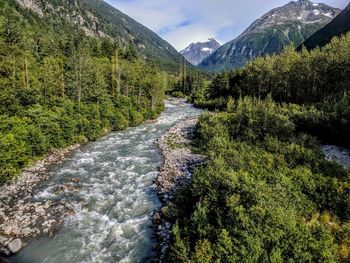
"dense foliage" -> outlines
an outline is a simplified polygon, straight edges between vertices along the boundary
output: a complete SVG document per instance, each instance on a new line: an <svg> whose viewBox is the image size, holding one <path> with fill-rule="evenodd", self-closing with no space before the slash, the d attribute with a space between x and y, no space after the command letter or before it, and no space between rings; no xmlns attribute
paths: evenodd
<svg viewBox="0 0 350 263"><path fill-rule="evenodd" d="M197 147L207 158L206 162L196 170L190 188L179 194L176 201L163 209L163 213L175 224L173 230L174 240L169 257L170 262L336 262L349 260L350 246L350 194L350 181L349 172L336 163L326 161L314 138L304 133L299 125L311 114L310 110L300 106L291 104L276 104L269 98L265 100L246 98L236 101L230 100L226 113L206 114L201 117L197 133Z"/></svg>
<svg viewBox="0 0 350 263"><path fill-rule="evenodd" d="M117 130L138 124L147 119L155 117L163 108L164 91L168 85L168 75L140 59L134 46L122 46L108 38L96 38L88 37L81 31L70 23L61 22L57 24L21 9L11 1L0 0L0 7L0 185L13 177L31 160L41 156L54 148L64 147L73 143L93 140L110 130Z"/></svg>
<svg viewBox="0 0 350 263"><path fill-rule="evenodd" d="M212 82L189 92L193 101L199 106L221 112L205 114L200 118L194 148L207 158L203 164L196 168L189 188L179 192L175 201L162 209L163 214L173 223L173 241L167 259L172 262L350 262L350 183L349 170L334 162L326 161L319 145L320 141L350 147L350 63L350 34L336 38L324 48L311 51L303 50L299 53L288 47L281 55L255 59L243 68L230 72L219 73Z"/></svg>
<svg viewBox="0 0 350 263"><path fill-rule="evenodd" d="M112 39L116 39L120 42L127 45L131 43L137 47L141 56L151 63L155 63L164 70L175 72L178 70L178 65L181 61L181 57L174 47L164 40L151 30L136 21L108 4L104 1L96 0L56 0L54 1L44 0L17 1L23 2L35 12L43 15L48 22L53 23L60 24L64 21L76 24L81 29L89 36L103 37L107 37ZM11 2L16 0L7 0Z"/></svg>
<svg viewBox="0 0 350 263"><path fill-rule="evenodd" d="M334 38L333 41L323 48L314 50L309 52L305 49L300 52L295 52L292 47L286 48L282 54L257 58L241 69L229 72L225 72L218 75L209 87L205 97L197 97L197 101L230 96L237 98L241 96L253 96L264 98L270 93L274 100L298 103L311 103L320 102L330 98L338 98L342 96L345 91L349 91L350 75L350 33L340 38Z"/></svg>
<svg viewBox="0 0 350 263"><path fill-rule="evenodd" d="M234 71L218 74L209 86L203 86L192 93L192 100L198 105L210 109L224 110L228 99L230 96L236 99L243 96L251 96L261 98L265 98L270 94L275 101L311 105L319 111L319 115L313 116L306 125L310 126L308 131L317 131L321 137L329 142L342 144L350 147L349 133L350 111L349 107L350 77L350 33L340 38L335 38L327 45L321 49L316 49L310 52L305 49L298 53L292 48L286 48L281 55L261 57L251 62L243 68Z"/></svg>

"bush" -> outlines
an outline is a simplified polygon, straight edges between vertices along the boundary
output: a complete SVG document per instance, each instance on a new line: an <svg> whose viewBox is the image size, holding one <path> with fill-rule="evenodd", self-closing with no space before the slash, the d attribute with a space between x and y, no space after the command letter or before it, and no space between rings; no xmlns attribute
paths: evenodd
<svg viewBox="0 0 350 263"><path fill-rule="evenodd" d="M170 94L170 96L178 98L186 98L186 94L185 96L181 91L172 91Z"/></svg>
<svg viewBox="0 0 350 263"><path fill-rule="evenodd" d="M114 119L112 123L113 125L113 129L116 130L121 130L127 128L129 126L129 122L121 112L117 111L114 115Z"/></svg>
<svg viewBox="0 0 350 263"><path fill-rule="evenodd" d="M144 120L143 115L140 113L132 109L131 111L130 109L130 126L137 126L141 124Z"/></svg>

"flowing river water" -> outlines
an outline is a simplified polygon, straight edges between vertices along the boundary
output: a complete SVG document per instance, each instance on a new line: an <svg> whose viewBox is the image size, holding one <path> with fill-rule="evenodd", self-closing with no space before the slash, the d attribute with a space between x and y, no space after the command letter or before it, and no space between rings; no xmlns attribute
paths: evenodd
<svg viewBox="0 0 350 263"><path fill-rule="evenodd" d="M62 229L53 238L44 238L32 241L17 255L11 258L12 263L63 263L122 262L150 262L155 255L153 249L156 242L151 228L152 222L151 214L154 209L160 206L153 182L157 176L162 157L154 143L164 132L178 121L186 117L198 115L201 111L179 100L168 100L166 104L166 110L155 123L146 124L119 132L115 132L95 142L87 144L59 165L55 165L50 168L51 178L36 190L35 199L60 199L70 203L76 212L76 214L67 219ZM55 194L54 187L74 177L76 183L73 191Z"/></svg>
<svg viewBox="0 0 350 263"><path fill-rule="evenodd" d="M62 229L53 238L44 238L32 241L18 254L10 259L10 263L76 263L151 262L156 255L153 249L156 243L152 227L152 212L161 205L157 197L153 181L158 176L158 168L162 161L162 157L154 143L166 130L183 118L199 115L201 111L180 100L168 100L166 104L166 109L156 122L113 133L95 142L87 144L59 165L55 165L50 168L52 175L48 181L43 183L36 191L35 198L39 201L44 199L63 200L71 204L76 213L67 219ZM350 151L331 145L323 145L322 149L327 159L337 161L346 167L350 167ZM58 194L54 191L55 187L70 179L74 179L74 189Z"/></svg>

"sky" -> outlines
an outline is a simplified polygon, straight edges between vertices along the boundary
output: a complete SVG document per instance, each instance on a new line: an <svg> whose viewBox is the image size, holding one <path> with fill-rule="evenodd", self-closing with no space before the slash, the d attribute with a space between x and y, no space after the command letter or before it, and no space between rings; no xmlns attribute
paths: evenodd
<svg viewBox="0 0 350 263"><path fill-rule="evenodd" d="M288 3L291 0L188 0L105 0L111 5L118 9L155 32L170 43L179 51L185 48L192 42L202 42L211 37L216 38L222 45L236 37L255 20L270 10ZM344 9L350 0L323 0L323 2L331 6Z"/></svg>

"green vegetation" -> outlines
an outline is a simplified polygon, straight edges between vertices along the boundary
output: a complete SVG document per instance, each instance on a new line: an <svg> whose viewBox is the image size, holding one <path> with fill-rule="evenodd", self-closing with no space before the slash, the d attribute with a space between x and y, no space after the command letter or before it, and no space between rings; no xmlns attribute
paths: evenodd
<svg viewBox="0 0 350 263"><path fill-rule="evenodd" d="M242 96L252 96L264 98L270 93L275 101L280 101L299 103L314 103L333 98L338 99L343 96L344 92L349 91L350 75L350 66L349 68L350 54L349 50L350 44L350 34L339 38L334 38L333 41L323 48L314 50L309 52L305 49L300 52L295 52L292 47L286 48L282 54L278 56L276 55L257 58L243 68L234 71L218 74L210 86L208 91L201 97L195 98L197 103L221 97L226 97L231 96L235 98Z"/></svg>
<svg viewBox="0 0 350 263"><path fill-rule="evenodd" d="M325 160L314 138L300 131L298 121L311 113L301 106L289 104L280 105L275 103L270 99L264 100L246 98L231 102L227 112L203 115L200 120L197 135L197 144L199 151L207 156L207 161L196 170L190 188L178 196L176 201L167 208L170 221L176 223L173 230L174 240L169 257L170 262L333 262L349 260L350 244L350 216L349 212L350 196L350 173L337 164Z"/></svg>
<svg viewBox="0 0 350 263"><path fill-rule="evenodd" d="M181 145L177 143L178 139L178 136L175 134L168 136L167 143L166 141L168 148L169 146L169 149L175 150L181 148Z"/></svg>
<svg viewBox="0 0 350 263"><path fill-rule="evenodd" d="M84 142L95 139L111 130L117 130L140 124L147 119L155 118L163 109L164 92L174 77L168 75L140 59L135 47L120 45L108 38L98 38L88 37L74 25L63 21L59 23L49 19L41 18L27 11L20 9L13 1L0 0L0 173L0 185L15 177L30 160L38 158L54 148L61 148L77 142Z"/></svg>
<svg viewBox="0 0 350 263"><path fill-rule="evenodd" d="M227 100L230 96L235 99L246 96L251 96L264 99L269 95L277 102L287 102L301 104L315 108L316 113L303 122L307 131L318 136L326 142L340 144L344 146L350 146L349 131L350 112L349 107L350 77L350 68L349 64L350 58L350 34L339 38L334 38L332 42L323 48L309 52L305 49L298 53L292 47L286 48L282 54L278 56L261 57L251 62L243 68L234 71L218 74L209 86L203 86L192 93L192 99L195 104L212 110L216 109L225 110Z"/></svg>
<svg viewBox="0 0 350 263"><path fill-rule="evenodd" d="M50 1L44 0L34 0L38 7L37 13L43 12L45 21L59 26L63 23L61 22L75 24L90 36L101 37L106 37L112 39L117 39L120 44L125 45L133 44L138 50L141 56L151 63L155 64L164 70L170 71L175 73L178 69L178 65L181 61L181 57L175 48L152 31L120 11L103 1L97 0L69 0L71 1L61 0Z"/></svg>
<svg viewBox="0 0 350 263"><path fill-rule="evenodd" d="M194 147L208 159L196 168L189 188L179 193L175 201L161 210L167 218L173 224L173 240L168 257L168 262L350 262L350 172L337 163L326 161L318 142L336 143L342 146L350 147L350 99L349 95L350 79L350 34L339 39L334 39L329 45L311 52L304 50L299 54L289 47L279 56L270 56L253 61L244 68L220 74L209 84L191 92L192 99L197 105L221 112L204 114L199 121Z"/></svg>

